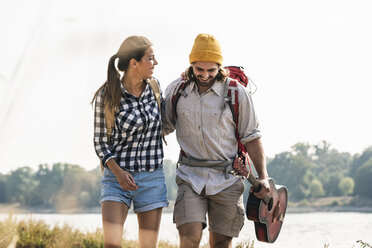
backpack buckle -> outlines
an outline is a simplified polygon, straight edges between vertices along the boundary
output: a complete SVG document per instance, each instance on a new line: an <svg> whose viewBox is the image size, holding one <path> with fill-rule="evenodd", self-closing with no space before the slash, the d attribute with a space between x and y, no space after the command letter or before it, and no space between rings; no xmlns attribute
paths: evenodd
<svg viewBox="0 0 372 248"><path fill-rule="evenodd" d="M185 97L187 97L188 94L182 89L179 89L179 93Z"/></svg>

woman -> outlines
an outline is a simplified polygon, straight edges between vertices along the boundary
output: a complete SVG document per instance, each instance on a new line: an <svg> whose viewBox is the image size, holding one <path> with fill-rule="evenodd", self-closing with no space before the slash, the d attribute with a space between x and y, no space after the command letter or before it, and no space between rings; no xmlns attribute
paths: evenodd
<svg viewBox="0 0 372 248"><path fill-rule="evenodd" d="M117 53L110 58L108 68L108 79L97 91L92 101L95 105L94 136L94 144L96 152L104 166L100 202L102 206L102 215L105 247L121 247L123 230L123 226L132 202L133 202L133 210L137 215L139 227L139 239L140 247L156 247L162 211L162 208L168 206L167 194L163 169L163 149L161 135L161 122L160 111L151 87L147 83L152 76L154 67L157 63L152 47L152 43L146 38L142 36L131 36L124 40ZM105 120L105 110L107 106L114 111L114 127L111 135L107 135L107 128ZM114 65L118 58L117 65L118 71Z"/></svg>

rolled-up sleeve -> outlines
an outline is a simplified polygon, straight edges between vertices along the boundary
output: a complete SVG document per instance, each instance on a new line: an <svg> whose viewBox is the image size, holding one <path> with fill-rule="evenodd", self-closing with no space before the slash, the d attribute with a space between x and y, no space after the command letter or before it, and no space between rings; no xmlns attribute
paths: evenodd
<svg viewBox="0 0 372 248"><path fill-rule="evenodd" d="M111 152L108 145L108 141L106 133L106 126L104 112L104 107L103 90L101 90L98 94L95 102L94 113L94 145L95 151L97 155L102 162L103 165L106 166L106 162L110 159L115 157Z"/></svg>
<svg viewBox="0 0 372 248"><path fill-rule="evenodd" d="M173 110L172 98L174 93L176 89L179 85L181 81L180 77L169 85L168 86L165 91L165 103L162 110L162 126L165 133L165 135L167 135L171 133L175 130L175 122L176 122Z"/></svg>
<svg viewBox="0 0 372 248"><path fill-rule="evenodd" d="M245 87L238 85L239 103L239 136L240 134L242 144L246 145L249 142L261 137L261 133L259 129L259 122L256 114L251 96Z"/></svg>

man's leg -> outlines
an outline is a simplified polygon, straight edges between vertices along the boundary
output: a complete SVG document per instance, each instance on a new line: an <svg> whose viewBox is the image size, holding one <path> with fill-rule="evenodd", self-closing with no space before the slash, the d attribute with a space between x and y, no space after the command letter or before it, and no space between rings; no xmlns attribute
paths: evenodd
<svg viewBox="0 0 372 248"><path fill-rule="evenodd" d="M232 246L232 237L227 236L216 233L212 231L210 231L209 234L209 240L210 248L231 248Z"/></svg>
<svg viewBox="0 0 372 248"><path fill-rule="evenodd" d="M209 207L208 211L209 223L209 240L211 248L227 248L232 246L232 237L238 237L240 231L244 223L244 209L243 198L242 194L244 190L244 185L242 180L237 180L234 184L222 191L215 195L208 195L208 201Z"/></svg>
<svg viewBox="0 0 372 248"><path fill-rule="evenodd" d="M174 212L174 221L176 224L179 232L180 242L180 247L183 248L194 247L198 247L201 240L202 235L202 231L206 226L206 217L208 206L207 197L206 199L204 195L200 195L193 190L190 184L184 181L177 176L176 178L176 182L178 186L177 198L175 203Z"/></svg>
<svg viewBox="0 0 372 248"><path fill-rule="evenodd" d="M128 206L123 203L111 201L106 201L102 203L102 216L104 236L104 248L114 248L121 247L122 242L123 230L123 226L127 216L128 212Z"/></svg>
<svg viewBox="0 0 372 248"><path fill-rule="evenodd" d="M198 248L201 240L203 227L202 223L194 222L195 223L190 223L184 224L178 227L179 234L180 238L180 248Z"/></svg>
<svg viewBox="0 0 372 248"><path fill-rule="evenodd" d="M137 213L137 217L139 226L139 239L140 247L143 248L153 248L157 247L158 236L159 232L160 225L162 212L162 208L160 208L149 211Z"/></svg>

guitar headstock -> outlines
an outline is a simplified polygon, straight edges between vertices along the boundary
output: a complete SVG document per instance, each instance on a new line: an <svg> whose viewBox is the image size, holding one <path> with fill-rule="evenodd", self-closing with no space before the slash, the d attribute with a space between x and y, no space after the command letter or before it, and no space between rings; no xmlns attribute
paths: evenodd
<svg viewBox="0 0 372 248"><path fill-rule="evenodd" d="M248 156L245 152L241 151L240 151L236 157L233 163L233 170L234 168L233 174L240 175L247 178L249 176L250 172L247 167L248 161Z"/></svg>

